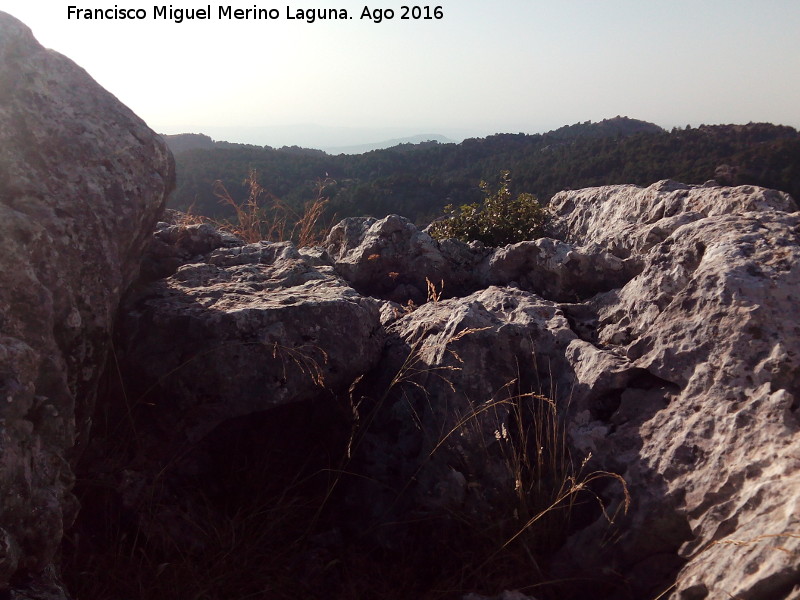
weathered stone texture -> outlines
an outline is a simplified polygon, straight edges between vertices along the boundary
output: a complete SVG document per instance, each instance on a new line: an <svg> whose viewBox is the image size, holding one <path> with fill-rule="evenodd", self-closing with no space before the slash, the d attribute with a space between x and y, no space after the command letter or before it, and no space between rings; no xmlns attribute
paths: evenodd
<svg viewBox="0 0 800 600"><path fill-rule="evenodd" d="M55 559L79 506L72 493L76 457L84 452L86 472L104 482L135 529L154 538L166 532L180 542L195 543L175 515L192 516L193 503L210 491L227 494L212 481L202 491L191 486L225 470L226 444L246 436L254 448L279 440L291 449L303 446L281 417L300 422L318 408L313 425L297 430L320 436L314 474L336 471L336 490L326 491L326 506L339 519L323 534L336 541L323 550L334 553L349 535L389 550L410 536L434 560L440 531L413 524L473 523L479 529L516 526L524 509L515 464L525 449L529 456L566 457L539 426L556 415L577 471L538 466L532 472L551 488L578 471L608 473L591 488L606 509L579 507L566 540L541 566L552 576L575 582L562 589L573 598L675 600L733 597L749 600L800 599L800 212L787 194L753 187L696 186L666 180L642 189L631 184L561 192L550 203L549 237L493 249L474 242L436 241L402 217L348 219L333 228L322 247L297 249L291 242L246 244L209 226L157 223L174 180L173 161L162 140L68 59L42 48L21 23L0 12L0 591L13 599L65 598ZM113 369L108 369L102 407L93 411L122 295ZM103 418L86 452L93 414ZM631 508L623 515L625 480Z"/></svg>
<svg viewBox="0 0 800 600"><path fill-rule="evenodd" d="M593 558L580 550L592 534L582 533L563 551L577 562L595 565L617 559L627 562L627 570L644 580L653 561L645 550L659 534L680 541L676 531L659 533L657 513L667 505L689 525L688 535L676 554L685 563L668 598L712 598L727 594L743 598L786 598L798 584L800 473L799 451L800 331L795 318L800 285L800 216L792 199L778 192L754 188L699 188L664 182L646 189L624 186L560 193L554 200L555 210L575 243L599 243L641 256L643 271L622 287L597 296L587 303L596 316L595 343L668 383L666 401L644 419L640 418L651 402L646 394L621 389L613 413L597 420L585 412L582 426L571 431L576 446L593 451L599 463L626 476L635 500L630 524L607 556ZM584 435L593 429L605 432L602 437ZM647 494L660 487L659 496Z"/></svg>
<svg viewBox="0 0 800 600"><path fill-rule="evenodd" d="M798 209L794 201L787 193L752 186L728 187L714 185L712 181L702 186L692 186L665 179L646 188L629 185L606 186L575 191L564 191L555 195L548 206L556 217L548 226L554 236L570 243L583 246L599 243L608 251L624 257L635 251L641 253L662 241L682 224L711 216L768 210L792 211Z"/></svg>
<svg viewBox="0 0 800 600"><path fill-rule="evenodd" d="M37 572L49 565L60 543L62 532L72 521L78 506L70 494L73 479L68 451L86 437L98 376L104 365L113 318L121 295L137 275L142 252L174 181L173 161L165 145L145 124L68 59L39 45L24 25L0 12L0 237L2 241L0 301L0 418L0 588L15 574Z"/></svg>
<svg viewBox="0 0 800 600"><path fill-rule="evenodd" d="M120 360L133 369L134 393L138 400L156 403L151 422L175 440L198 440L226 420L290 403L307 400L328 390L346 389L353 379L376 364L383 341L378 301L360 295L332 273L312 267L291 243L260 243L215 250L206 256L206 262L182 265L172 277L149 284L129 303L121 327Z"/></svg>
<svg viewBox="0 0 800 600"><path fill-rule="evenodd" d="M347 218L332 229L323 244L338 273L358 291L404 303L409 299L418 304L427 299L429 283L439 289L443 287L449 295L462 294L468 289L476 288L472 271L486 253L453 240L443 244L438 243L425 232L419 230L407 219L393 214L380 220L372 218Z"/></svg>

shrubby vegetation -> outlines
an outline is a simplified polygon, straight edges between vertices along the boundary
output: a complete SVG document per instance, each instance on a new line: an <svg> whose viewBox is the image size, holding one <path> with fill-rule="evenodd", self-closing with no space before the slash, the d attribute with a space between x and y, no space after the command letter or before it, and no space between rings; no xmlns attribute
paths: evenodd
<svg viewBox="0 0 800 600"><path fill-rule="evenodd" d="M516 198L512 198L510 171L501 171L499 187L496 192L491 192L491 187L486 181L481 181L479 188L486 194L483 202L465 205L455 208L450 204L444 208L445 218L435 221L429 229L430 234L436 239L455 238L467 242L477 240L488 246L497 246L535 239L542 236L545 219L545 212L535 197L529 193L520 193Z"/></svg>
<svg viewBox="0 0 800 600"><path fill-rule="evenodd" d="M467 205L483 200L478 181L492 179L502 168L512 171L516 185L546 202L559 190L618 183L648 185L666 177L688 183L700 183L713 178L726 185L754 184L780 189L800 198L800 135L794 128L765 124L705 126L665 131L651 124L621 117L597 123L577 124L543 134L500 134L481 139L468 139L459 144L421 144L413 150L407 146L355 155L332 156L316 151L293 148L274 149L217 142L212 149L198 148L177 153L178 183L170 206L183 210L194 204L194 212L218 218L234 217L231 208L220 205L213 192L213 183L220 179L234 198L248 197L246 179L251 169L258 170L260 183L297 212L316 195L316 180L328 177L338 182L325 190L330 199L323 221L349 216L399 214L425 225L441 214L445 205Z"/></svg>
<svg viewBox="0 0 800 600"><path fill-rule="evenodd" d="M299 247L311 246L320 243L331 226L325 226L319 221L329 200L324 195L325 188L333 182L329 180L317 180L317 197L306 202L299 212L286 204L258 183L258 172L251 170L244 182L248 187L247 199L236 200L221 181L216 181L213 190L221 205L231 208L235 211L235 219L219 219L191 214L187 215L191 220L208 221L220 228L234 234L249 244L263 240L274 242L291 240Z"/></svg>

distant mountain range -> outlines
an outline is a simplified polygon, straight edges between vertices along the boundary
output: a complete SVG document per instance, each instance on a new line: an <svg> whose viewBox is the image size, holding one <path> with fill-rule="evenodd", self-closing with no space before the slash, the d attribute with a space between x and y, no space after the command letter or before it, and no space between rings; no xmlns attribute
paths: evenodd
<svg viewBox="0 0 800 600"><path fill-rule="evenodd" d="M455 143L454 141L442 135L434 134L421 134L413 136L399 138L368 144L334 147L327 147L323 149L329 154L361 154L369 151L407 146L411 146L424 147L428 145L440 143Z"/></svg>
<svg viewBox="0 0 800 600"><path fill-rule="evenodd" d="M618 116L595 123L589 121L565 126L542 135L564 140L580 137L593 138L631 135L635 133L653 133L665 131L654 123ZM441 134L418 134L370 143L336 146L324 146L320 148L308 148L295 145L277 148L284 151L307 153L321 152L332 155L345 154L360 154L376 150L393 148L402 149L422 148L435 144L457 143L453 140ZM239 147L261 147L256 145L214 140L209 136L201 133L183 133L181 134L161 134L174 154L179 154L190 150Z"/></svg>
<svg viewBox="0 0 800 600"><path fill-rule="evenodd" d="M501 170L510 170L515 191L532 193L546 203L559 190L622 183L645 185L667 178L689 183L702 183L713 178L725 185L751 184L780 189L800 198L800 134L791 127L762 123L675 128L670 131L648 122L620 116L594 123L589 121L559 128L543 134L499 134L449 143L425 135L387 141L391 147L354 154L329 154L321 150L289 145L279 149L217 141L202 133L164 136L177 158L177 187L170 206L220 218L232 216L213 193L214 181L222 181L234 198L245 199L249 192L243 182L252 169L257 172L258 183L301 213L304 204L317 196L319 181L326 180L325 194L329 199L329 218L362 215L381 217L396 212L424 224L439 215L446 204L467 204L482 199L479 181L496 182Z"/></svg>
<svg viewBox="0 0 800 600"><path fill-rule="evenodd" d="M360 154L376 150L406 146L423 147L427 145L443 143L455 143L455 141L439 134L419 134L412 136L392 139L373 143L343 146L332 146L319 149L305 148L298 146L284 146L279 150L307 153L323 153L332 155L345 154ZM240 144L224 141L216 141L204 134L185 133L171 135L161 134L175 155L191 150L200 149L228 148L237 146L244 147L259 147L246 144Z"/></svg>

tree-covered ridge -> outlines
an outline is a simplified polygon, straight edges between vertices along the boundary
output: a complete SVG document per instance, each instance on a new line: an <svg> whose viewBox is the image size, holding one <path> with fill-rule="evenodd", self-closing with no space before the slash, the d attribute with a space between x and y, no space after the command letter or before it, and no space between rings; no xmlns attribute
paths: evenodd
<svg viewBox="0 0 800 600"><path fill-rule="evenodd" d="M325 189L330 198L329 211L338 217L400 213L422 224L436 217L446 204L461 205L479 201L482 196L478 184L482 180L493 182L502 170L511 170L514 183L513 193L530 192L545 202L559 190L620 183L647 185L666 177L694 184L713 179L728 185L752 184L780 189L800 198L800 134L791 127L761 124L704 126L666 131L650 123L619 117L596 123L580 123L543 134L499 134L479 139L468 139L459 144L426 143L417 147L408 145L356 155L332 155L296 147L279 149L216 142L212 150L206 146L177 153L178 185L170 206L212 216L227 216L213 193L213 182L221 180L234 197L244 197L247 193L243 183L251 169L258 171L260 184L295 207L314 198L319 179L330 178L337 183Z"/></svg>

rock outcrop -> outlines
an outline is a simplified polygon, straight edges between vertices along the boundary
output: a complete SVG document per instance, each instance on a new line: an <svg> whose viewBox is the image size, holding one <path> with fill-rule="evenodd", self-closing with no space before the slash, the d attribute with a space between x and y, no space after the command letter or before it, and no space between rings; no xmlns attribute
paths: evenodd
<svg viewBox="0 0 800 600"><path fill-rule="evenodd" d="M138 367L127 390L140 402L154 403L152 420L177 444L200 440L223 421L307 399L325 390L346 389L357 376L371 369L377 362L384 341L380 321L380 301L362 296L328 270L313 267L291 243L263 243L216 249L206 256L206 262L183 265L169 278L152 283L128 303L125 318L121 324L118 360Z"/></svg>
<svg viewBox="0 0 800 600"><path fill-rule="evenodd" d="M712 598L724 595L745 598L794 598L800 594L800 511L799 412L800 334L793 317L800 285L800 214L792 199L778 192L753 188L692 187L666 182L644 190L622 187L558 194L552 206L574 243L596 242L622 254L639 254L645 263L641 273L621 288L594 297L587 304L595 316L593 342L669 384L657 410L643 419L654 398L628 389L620 389L611 408L598 419L588 407L570 433L576 446L590 451L606 467L622 474L630 484L635 503L619 540L602 558L581 552L592 528L577 535L562 553L583 564L599 565L617 559L634 578L647 578L656 563L655 546L679 543L675 524L664 523L663 506L667 505L688 525L676 556L685 563L677 574L668 598Z"/></svg>
<svg viewBox="0 0 800 600"><path fill-rule="evenodd" d="M471 247L455 240L438 243L403 217L392 215L380 220L373 218L348 218L332 228L323 245L337 273L360 292L404 303L409 300L419 304L426 300L429 285L444 287L449 295L460 294L477 287L473 271L488 251L479 245Z"/></svg>
<svg viewBox="0 0 800 600"><path fill-rule="evenodd" d="M70 60L39 45L24 24L0 12L0 237L4 243L0 261L0 399L0 590L16 584L18 597L25 597L24 589L58 589L57 578L51 564L66 528L70 526L79 507L72 495L74 448L86 442L100 374L104 365L119 299L137 275L143 250L174 181L173 161L165 145L146 125Z"/></svg>
<svg viewBox="0 0 800 600"><path fill-rule="evenodd" d="M390 553L413 543L421 568L441 560L463 528L507 540L521 530L548 560L536 566L576 584L561 587L561 597L702 599L724 595L752 599L795 598L800 591L799 460L800 335L793 309L800 290L800 212L787 194L753 187L688 186L666 181L649 187L615 186L561 193L552 199L551 237L496 249L451 241L437 242L400 217L346 220L333 230L322 248L297 250L289 243L240 245L204 229L161 226L153 244L168 276L142 286L128 300L117 347L124 384L140 402L136 425L138 448L117 490L134 513L143 493L168 464L175 487L159 482L164 497L187 493L186 479L209 470L209 457L218 462L226 422L236 422L236 435L255 436L276 408L315 404L345 416L328 422L344 429L346 468L338 464L330 528L324 556L341 551L341 539L366 539ZM528 530L523 515L545 508L566 481L581 499L571 521ZM144 530L157 531L174 511L141 516Z"/></svg>
<svg viewBox="0 0 800 600"><path fill-rule="evenodd" d="M0 596L22 600L65 599L59 568L81 563L81 554L103 555L108 536L126 537L125 556L157 552L153 579L179 577L176 558L194 557L225 539L221 525L238 524L233 540L255 539L246 558L224 548L190 573L238 562L275 570L246 594L294 597L384 597L365 586L358 564L390 586L410 580L446 585L469 598L549 597L615 600L738 598L749 600L800 599L800 327L795 323L800 286L800 211L785 193L753 187L690 186L664 180L647 188L625 185L561 192L552 199L548 237L499 248L434 239L401 217L347 219L335 227L321 247L297 249L290 242L246 244L209 226L157 222L174 179L172 158L162 140L69 60L40 46L21 23L0 12L0 351ZM83 476L81 520L58 565L59 548L80 507L73 493L76 470ZM216 596L238 596L226 586Z"/></svg>

